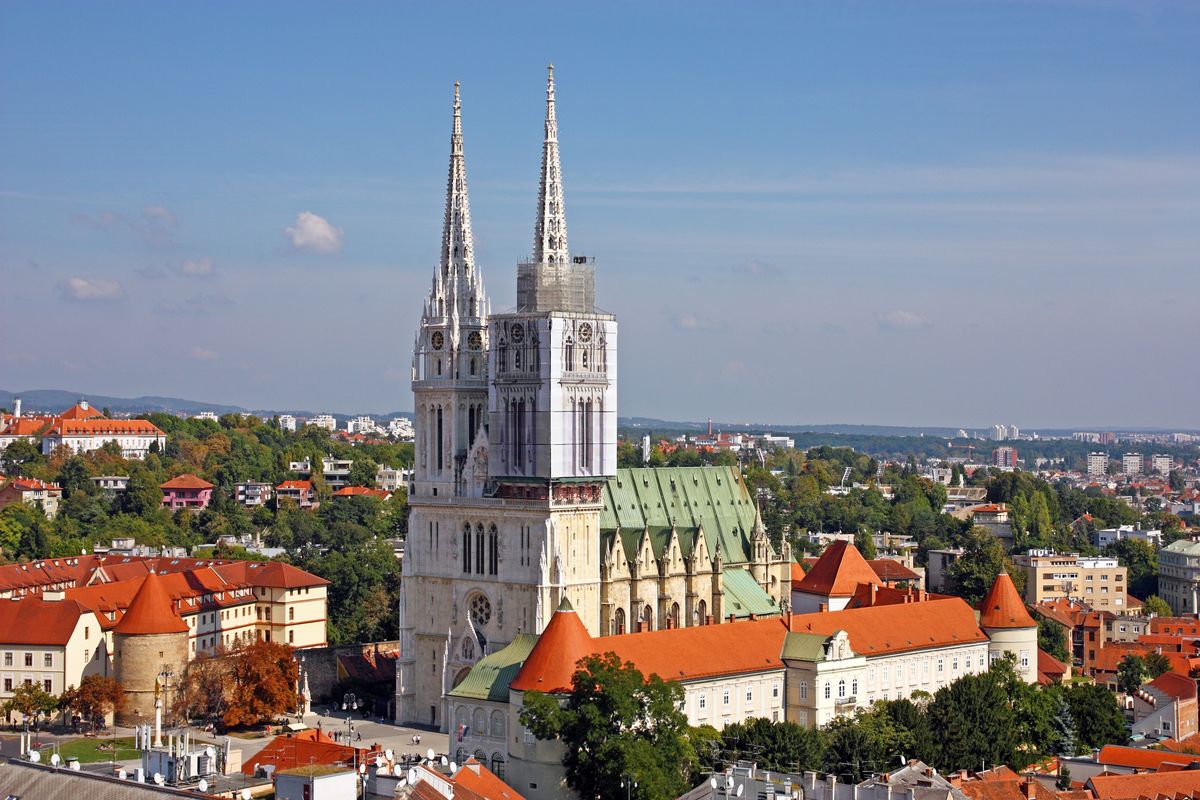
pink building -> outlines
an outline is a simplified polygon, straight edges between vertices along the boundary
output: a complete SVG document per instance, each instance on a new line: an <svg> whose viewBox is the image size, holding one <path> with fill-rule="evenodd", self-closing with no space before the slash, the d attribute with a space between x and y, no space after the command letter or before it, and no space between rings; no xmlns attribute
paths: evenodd
<svg viewBox="0 0 1200 800"><path fill-rule="evenodd" d="M183 474L171 479L160 485L163 495L163 507L173 510L184 508L195 509L202 509L208 507L212 496L213 485L193 474Z"/></svg>

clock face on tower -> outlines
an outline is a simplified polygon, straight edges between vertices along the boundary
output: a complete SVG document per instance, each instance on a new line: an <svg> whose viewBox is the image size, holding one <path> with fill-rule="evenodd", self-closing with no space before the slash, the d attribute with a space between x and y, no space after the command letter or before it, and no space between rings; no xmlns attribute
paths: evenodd
<svg viewBox="0 0 1200 800"><path fill-rule="evenodd" d="M512 342L518 344L522 342L524 338L524 331L523 326L518 323L511 328L510 334Z"/></svg>
<svg viewBox="0 0 1200 800"><path fill-rule="evenodd" d="M468 341L468 345L469 349L476 351L480 350L482 346L482 339L481 335L478 331L474 331L469 334Z"/></svg>
<svg viewBox="0 0 1200 800"><path fill-rule="evenodd" d="M444 334L440 331L435 331L432 335L431 339L432 347L436 350L441 350L444 345Z"/></svg>
<svg viewBox="0 0 1200 800"><path fill-rule="evenodd" d="M588 323L584 322L579 329L578 334L580 342L586 343L591 341L592 337L592 326Z"/></svg>

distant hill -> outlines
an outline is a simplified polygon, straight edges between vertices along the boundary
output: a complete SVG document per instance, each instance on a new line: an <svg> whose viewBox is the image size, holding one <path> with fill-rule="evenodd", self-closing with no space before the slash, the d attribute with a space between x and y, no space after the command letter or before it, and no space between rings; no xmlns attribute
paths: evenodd
<svg viewBox="0 0 1200 800"><path fill-rule="evenodd" d="M211 411L219 415L230 413L270 416L281 414L311 417L323 412L303 409L248 409L240 406L216 403L209 403L173 397L147 396L132 398L115 397L81 392L52 389L29 390L17 392L0 389L0 406L12 409L14 398L21 397L24 412L60 412L72 406L81 399L85 399L95 408L108 408L115 415L129 415L157 412L192 415L205 411ZM390 419L396 417L412 417L411 412L395 411L383 414L373 413L369 415L377 419ZM357 414L333 414L340 422L353 417Z"/></svg>

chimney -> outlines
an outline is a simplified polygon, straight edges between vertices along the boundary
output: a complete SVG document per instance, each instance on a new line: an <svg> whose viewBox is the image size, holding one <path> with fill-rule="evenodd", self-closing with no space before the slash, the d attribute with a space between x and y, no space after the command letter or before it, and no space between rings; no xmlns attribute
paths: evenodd
<svg viewBox="0 0 1200 800"><path fill-rule="evenodd" d="M714 615L706 615L704 624L709 625L715 624L715 619Z"/></svg>
<svg viewBox="0 0 1200 800"><path fill-rule="evenodd" d="M868 600L869 598L868 606L876 606L876 591L877 587L873 582L868 585Z"/></svg>
<svg viewBox="0 0 1200 800"><path fill-rule="evenodd" d="M819 604L818 611L822 613L829 611L828 603L823 602Z"/></svg>
<svg viewBox="0 0 1200 800"><path fill-rule="evenodd" d="M757 621L758 618L756 613L750 613L748 617L749 621Z"/></svg>
<svg viewBox="0 0 1200 800"><path fill-rule="evenodd" d="M728 622L731 623L735 622L736 620L735 614L731 613L730 613L728 618Z"/></svg>
<svg viewBox="0 0 1200 800"><path fill-rule="evenodd" d="M1035 779L1027 776L1023 785L1024 793L1027 800L1036 800L1036 788Z"/></svg>
<svg viewBox="0 0 1200 800"><path fill-rule="evenodd" d="M22 413L22 399L18 397L14 399L13 415L17 417L21 417Z"/></svg>
<svg viewBox="0 0 1200 800"><path fill-rule="evenodd" d="M645 632L649 630L649 623L645 621L639 621L638 624L637 632Z"/></svg>
<svg viewBox="0 0 1200 800"><path fill-rule="evenodd" d="M82 410L87 410L89 409L89 405L87 401L85 400L81 400L79 404L79 405Z"/></svg>

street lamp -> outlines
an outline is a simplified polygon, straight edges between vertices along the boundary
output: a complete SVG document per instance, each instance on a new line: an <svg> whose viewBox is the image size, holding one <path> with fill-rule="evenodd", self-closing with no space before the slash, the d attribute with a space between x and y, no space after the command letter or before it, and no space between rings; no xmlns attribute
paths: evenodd
<svg viewBox="0 0 1200 800"><path fill-rule="evenodd" d="M623 774L621 780L621 787L627 789L627 800L631 800L632 789L637 787L637 781L631 776L627 774Z"/></svg>

